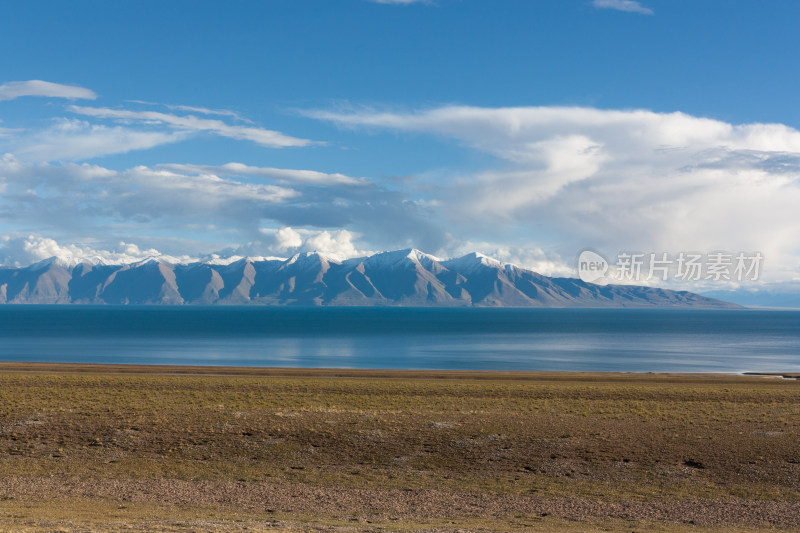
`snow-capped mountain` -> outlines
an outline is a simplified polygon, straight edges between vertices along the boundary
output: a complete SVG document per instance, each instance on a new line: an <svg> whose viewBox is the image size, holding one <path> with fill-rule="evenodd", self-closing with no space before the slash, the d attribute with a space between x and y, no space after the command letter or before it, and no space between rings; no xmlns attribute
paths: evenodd
<svg viewBox="0 0 800 533"><path fill-rule="evenodd" d="M182 264L153 259L127 264L82 263L73 265L52 258L23 268L0 267L0 303L60 304L65 303L100 304L227 304L373 306L587 307L736 307L731 304L692 293L637 286L610 285L598 286L570 278L552 278L476 253L444 261L413 248L345 260L319 253L302 253L289 258L243 258L232 261L215 260Z"/></svg>

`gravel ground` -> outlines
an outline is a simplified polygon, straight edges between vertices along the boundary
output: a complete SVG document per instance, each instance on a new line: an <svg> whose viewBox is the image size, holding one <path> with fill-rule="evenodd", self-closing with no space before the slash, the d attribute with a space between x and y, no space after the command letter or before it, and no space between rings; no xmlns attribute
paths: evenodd
<svg viewBox="0 0 800 533"><path fill-rule="evenodd" d="M395 531L634 531L685 532L800 531L800 381L742 376L593 374L324 371L226 369L228 376L216 369L128 368L23 366L0 363L0 531L231 531L246 530Z"/></svg>
<svg viewBox="0 0 800 533"><path fill-rule="evenodd" d="M56 498L106 498L121 502L183 505L226 506L258 512L291 512L305 514L312 513L347 520L356 512L366 519L376 520L472 517L557 516L564 519L578 521L601 518L675 522L705 526L762 526L800 529L800 505L796 502L761 502L724 499L613 503L584 499L495 496L483 494L453 494L431 490L340 489L262 483L198 482L160 479L143 481L121 480L91 480L40 478L7 478L0 481L0 499L38 500Z"/></svg>

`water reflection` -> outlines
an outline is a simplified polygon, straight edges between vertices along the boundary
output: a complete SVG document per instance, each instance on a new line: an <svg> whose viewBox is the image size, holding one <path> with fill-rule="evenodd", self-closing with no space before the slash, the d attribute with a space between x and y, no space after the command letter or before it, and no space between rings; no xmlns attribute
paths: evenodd
<svg viewBox="0 0 800 533"><path fill-rule="evenodd" d="M151 310L45 310L29 309L13 313L6 308L0 310L0 359L10 361L304 367L535 370L682 372L800 371L800 312L700 312L605 310L479 310L472 311L368 310L289 311L240 309L194 312ZM353 326L354 315L361 321Z"/></svg>

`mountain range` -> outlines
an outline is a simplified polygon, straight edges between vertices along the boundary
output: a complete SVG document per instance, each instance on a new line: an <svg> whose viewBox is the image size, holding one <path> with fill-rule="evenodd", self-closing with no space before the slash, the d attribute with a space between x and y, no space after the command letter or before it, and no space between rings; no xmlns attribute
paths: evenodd
<svg viewBox="0 0 800 533"><path fill-rule="evenodd" d="M174 264L153 259L127 264L80 263L71 265L54 257L23 268L0 267L0 303L55 304L232 304L339 306L454 306L507 307L683 307L724 308L738 306L688 292L629 285L593 285L577 279L550 277L476 253L444 261L412 248L344 260L316 252L297 254L290 258L244 258L230 262L215 261Z"/></svg>

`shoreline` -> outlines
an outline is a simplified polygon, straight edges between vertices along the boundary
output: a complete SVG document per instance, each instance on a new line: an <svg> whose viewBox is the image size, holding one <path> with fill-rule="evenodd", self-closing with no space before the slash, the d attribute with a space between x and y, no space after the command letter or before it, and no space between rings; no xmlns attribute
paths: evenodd
<svg viewBox="0 0 800 533"><path fill-rule="evenodd" d="M771 377L792 380L800 380L800 373L790 372L661 372L639 371L547 371L412 369L310 367L269 367L210 365L192 365L120 363L27 362L21 361L0 361L0 372L35 372L167 375L207 376L288 377L396 378L463 379L507 379L529 381L538 381L550 379L593 380L601 377L607 379L669 378L704 379L711 377Z"/></svg>

